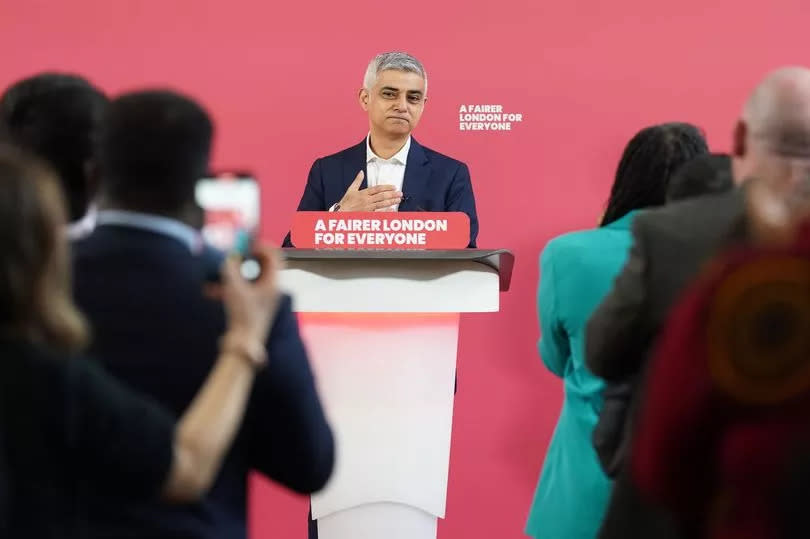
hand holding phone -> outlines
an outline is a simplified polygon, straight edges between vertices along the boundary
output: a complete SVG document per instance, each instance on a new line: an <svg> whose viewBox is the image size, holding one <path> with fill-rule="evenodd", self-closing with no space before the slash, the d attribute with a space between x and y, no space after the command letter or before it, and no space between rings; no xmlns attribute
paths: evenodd
<svg viewBox="0 0 810 539"><path fill-rule="evenodd" d="M259 278L263 272L259 257L253 256L254 239L258 231L260 211L260 195L258 183L251 173L240 173L212 173L197 182L195 193L196 201L202 212L201 231L204 241L209 245L220 250L226 254L237 254L243 259L240 268L243 278L253 281ZM209 278L214 281L214 275Z"/></svg>

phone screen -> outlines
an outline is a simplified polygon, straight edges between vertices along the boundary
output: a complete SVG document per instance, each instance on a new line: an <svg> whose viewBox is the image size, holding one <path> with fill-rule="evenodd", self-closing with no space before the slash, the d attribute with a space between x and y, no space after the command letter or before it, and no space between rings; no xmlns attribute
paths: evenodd
<svg viewBox="0 0 810 539"><path fill-rule="evenodd" d="M252 241L258 230L260 214L260 193L258 183L252 175L243 173L239 174L217 173L197 181L195 193L196 201L203 213L202 236L208 244L225 252L237 252L244 256L248 256Z"/></svg>

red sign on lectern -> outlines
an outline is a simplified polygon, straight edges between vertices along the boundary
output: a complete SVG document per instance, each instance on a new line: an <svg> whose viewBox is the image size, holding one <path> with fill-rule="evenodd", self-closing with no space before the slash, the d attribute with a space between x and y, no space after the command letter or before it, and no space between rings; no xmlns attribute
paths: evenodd
<svg viewBox="0 0 810 539"><path fill-rule="evenodd" d="M468 247L470 234L469 216L461 212L296 212L290 234L292 243L298 248L333 249L460 249Z"/></svg>

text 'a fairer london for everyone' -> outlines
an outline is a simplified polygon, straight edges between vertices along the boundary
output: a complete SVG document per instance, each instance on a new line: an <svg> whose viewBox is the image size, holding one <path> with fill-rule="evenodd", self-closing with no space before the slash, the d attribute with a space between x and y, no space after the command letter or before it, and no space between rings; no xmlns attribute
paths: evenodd
<svg viewBox="0 0 810 539"><path fill-rule="evenodd" d="M367 219L331 219L325 220L321 219L316 222L315 231L346 232L435 232L433 231L444 232L448 230L448 219L393 219L389 220Z"/></svg>

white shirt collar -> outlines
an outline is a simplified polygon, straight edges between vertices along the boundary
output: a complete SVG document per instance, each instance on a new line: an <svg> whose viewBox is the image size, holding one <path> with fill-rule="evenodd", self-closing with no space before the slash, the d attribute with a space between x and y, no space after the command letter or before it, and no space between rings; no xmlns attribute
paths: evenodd
<svg viewBox="0 0 810 539"><path fill-rule="evenodd" d="M402 165L406 165L409 151L411 144L411 136L409 136L406 142L400 150L388 160L382 158L375 154L370 145L370 134L366 136L367 159L367 163L371 162L375 160L394 162L398 163Z"/></svg>
<svg viewBox="0 0 810 539"><path fill-rule="evenodd" d="M96 216L96 226L111 225L122 226L144 230L175 239L187 246L192 253L198 252L202 246L201 235L196 229L177 220L156 215L124 210L99 210Z"/></svg>
<svg viewBox="0 0 810 539"><path fill-rule="evenodd" d="M85 215L80 219L68 224L66 229L67 237L71 240L77 240L89 235L92 231L96 224L97 210L95 204L90 204Z"/></svg>

